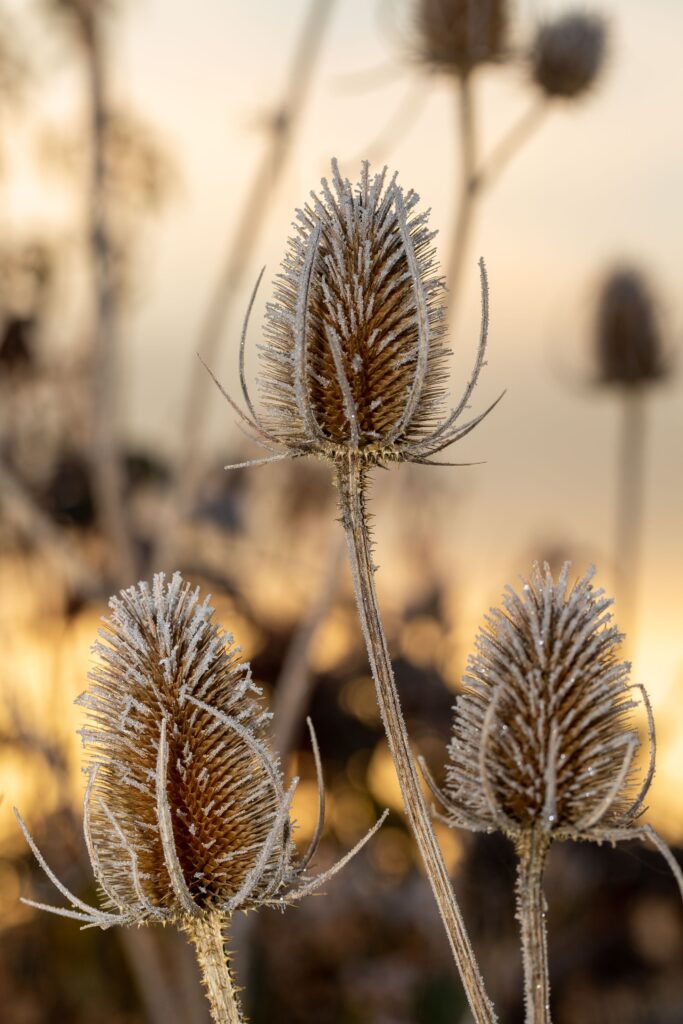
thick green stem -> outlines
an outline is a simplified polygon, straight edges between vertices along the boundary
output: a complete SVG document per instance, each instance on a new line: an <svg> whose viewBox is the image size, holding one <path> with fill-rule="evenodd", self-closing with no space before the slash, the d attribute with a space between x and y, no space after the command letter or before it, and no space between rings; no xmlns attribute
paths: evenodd
<svg viewBox="0 0 683 1024"><path fill-rule="evenodd" d="M195 949L214 1024L244 1024L224 949L223 926L223 918L218 913L207 917L197 917L187 931Z"/></svg>
<svg viewBox="0 0 683 1024"><path fill-rule="evenodd" d="M374 583L374 569L364 502L365 470L352 452L346 461L337 465L337 481L342 522L345 529L357 603L382 719L403 798L406 814L420 851L431 887L453 952L476 1024L491 1024L497 1019L485 989L433 828L416 769L400 704L380 615Z"/></svg>
<svg viewBox="0 0 683 1024"><path fill-rule="evenodd" d="M549 1000L550 996L546 925L545 921L547 908L542 889L543 874L549 843L546 832L534 831L524 836L517 844L518 863L516 888L517 912L521 935L525 993L525 1024L551 1024Z"/></svg>

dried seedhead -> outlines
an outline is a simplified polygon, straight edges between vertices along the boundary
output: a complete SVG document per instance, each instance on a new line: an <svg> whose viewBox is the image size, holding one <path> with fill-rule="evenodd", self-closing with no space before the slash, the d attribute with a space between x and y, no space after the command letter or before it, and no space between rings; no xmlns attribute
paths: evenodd
<svg viewBox="0 0 683 1024"><path fill-rule="evenodd" d="M548 97L573 99L587 92L595 82L604 64L607 39L607 25L600 15L575 10L539 25L530 56L532 78Z"/></svg>
<svg viewBox="0 0 683 1024"><path fill-rule="evenodd" d="M66 890L48 868L20 818L20 824L42 867L73 906L73 910L26 903L105 928L118 923L173 922L190 930L196 918L230 914L268 904L283 905L316 888L331 874L306 880L302 876L316 848L322 825L322 789L320 823L307 854L298 859L292 838L289 811L297 779L285 791L279 764L266 745L269 715L231 637L212 621L213 609L176 573L168 584L160 573L150 587L143 582L110 600L111 613L94 648L101 662L90 674L91 686L78 700L88 711L88 724L80 731L88 757L83 829L93 869L104 898L104 910L92 909ZM320 766L315 735L311 732L316 764Z"/></svg>
<svg viewBox="0 0 683 1024"><path fill-rule="evenodd" d="M505 58L508 15L508 0L417 0L414 13L415 26L419 41L418 52L420 61L437 70L458 74L467 74L476 66L485 63L501 61Z"/></svg>
<svg viewBox="0 0 683 1024"><path fill-rule="evenodd" d="M649 827L638 823L654 772L654 723L645 689L629 683L629 663L618 660L621 636L608 611L613 602L592 585L593 569L569 588L570 563L565 563L556 583L547 565L543 572L536 564L520 595L508 586L501 609L492 610L477 638L474 653L469 660L464 693L457 697L446 784L442 793L434 789L445 808L448 824L478 831L501 830L518 844L533 831L549 840L578 839L608 841L647 836L665 853L683 890L683 876L671 854ZM637 793L634 762L640 743L633 719L634 692L639 691L648 715L651 755L646 775Z"/></svg>
<svg viewBox="0 0 683 1024"><path fill-rule="evenodd" d="M595 349L598 382L636 388L658 381L667 376L669 368L664 359L657 307L647 281L639 271L629 268L621 268L612 272L603 283L599 297L595 323Z"/></svg>
<svg viewBox="0 0 683 1024"><path fill-rule="evenodd" d="M335 462L350 455L367 464L400 461L422 462L470 432L489 410L464 424L458 422L470 399L484 361L488 320L488 298L485 272L482 264L483 317L479 349L473 375L456 409L445 411L446 364L444 286L434 267L433 233L427 229L427 214L417 212L418 195L411 191L404 195L394 176L388 181L386 170L372 178L365 162L357 187L341 177L334 160L332 186L323 178L321 195L312 194L311 204L298 212L295 230L275 285L275 296L266 313L265 344L260 346L261 372L258 382L264 410L258 414L250 398L244 374L244 349L249 312L242 336L240 374L247 414L223 392L260 444L272 453L266 461L312 454Z"/></svg>

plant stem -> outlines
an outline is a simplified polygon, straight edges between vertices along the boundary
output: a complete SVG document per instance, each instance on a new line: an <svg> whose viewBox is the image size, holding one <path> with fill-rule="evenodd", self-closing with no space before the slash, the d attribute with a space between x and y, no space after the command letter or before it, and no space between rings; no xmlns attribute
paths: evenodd
<svg viewBox="0 0 683 1024"><path fill-rule="evenodd" d="M197 958L210 1006L214 1024L244 1024L224 949L223 927L223 918L219 913L207 917L201 916L195 919L188 933L195 948Z"/></svg>
<svg viewBox="0 0 683 1024"><path fill-rule="evenodd" d="M547 834L534 830L517 843L518 864L516 889L517 913L521 935L525 993L526 1024L551 1024L546 924L546 903L542 890L542 879L549 842Z"/></svg>
<svg viewBox="0 0 683 1024"><path fill-rule="evenodd" d="M640 388L625 389L622 399L622 417L619 444L617 510L615 537L616 548L615 561L617 572L617 592L620 605L620 622L626 634L632 652L637 612L636 603L639 572L645 454L645 409L644 396Z"/></svg>
<svg viewBox="0 0 683 1024"><path fill-rule="evenodd" d="M459 111L459 124L461 171L461 187L455 222L451 253L448 269L448 286L450 294L451 311L456 310L462 276L465 254L468 246L473 220L476 197L476 178L477 160L474 111L470 72L464 72L457 77L457 95Z"/></svg>
<svg viewBox="0 0 683 1024"><path fill-rule="evenodd" d="M415 766L392 669L380 615L374 583L374 568L365 507L366 470L360 463L355 453L350 452L344 461L337 464L336 476L342 523L345 530L357 604L383 723L402 794L407 818L415 836L476 1024L491 1024L496 1020L493 1008L487 996L434 832Z"/></svg>
<svg viewBox="0 0 683 1024"><path fill-rule="evenodd" d="M135 555L123 505L124 477L117 433L117 333L118 298L114 270L114 255L110 231L105 163L107 116L105 93L105 64L100 11L95 9L83 17L82 31L89 85L91 132L90 199L90 222L89 227L94 309L92 407L92 472L98 515L109 544L109 563L119 584L128 586L136 577Z"/></svg>

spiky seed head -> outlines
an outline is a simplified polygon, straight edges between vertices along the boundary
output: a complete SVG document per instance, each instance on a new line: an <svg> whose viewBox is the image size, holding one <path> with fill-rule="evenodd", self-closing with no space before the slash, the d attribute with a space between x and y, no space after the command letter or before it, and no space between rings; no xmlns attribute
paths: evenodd
<svg viewBox="0 0 683 1024"><path fill-rule="evenodd" d="M584 837L630 826L641 811L643 792L634 801L632 763L639 741L632 717L633 702L628 663L619 660L620 635L608 612L612 601L592 586L593 569L570 588L568 562L555 582L547 565L543 571L536 565L520 594L507 587L502 608L493 610L479 633L464 681L465 691L456 700L445 791L451 823L479 830L501 830L516 840L535 829L552 838Z"/></svg>
<svg viewBox="0 0 683 1024"><path fill-rule="evenodd" d="M436 273L433 243L434 233L427 228L427 212L417 212L418 196L411 190L405 195L393 176L387 183L386 169L372 178L365 162L357 186L342 178L334 160L332 184L323 178L321 194L312 193L311 204L298 211L295 229L274 287L274 301L268 305L259 384L264 410L260 421L272 438L291 450L314 452L332 460L351 447L366 460L407 457L406 448L427 440L443 412L446 348L443 341L445 328L444 285Z"/></svg>
<svg viewBox="0 0 683 1024"><path fill-rule="evenodd" d="M532 78L548 97L574 99L587 92L595 82L604 64L607 40L607 28L605 20L600 15L581 11L573 11L540 24L533 43L530 56Z"/></svg>
<svg viewBox="0 0 683 1024"><path fill-rule="evenodd" d="M90 673L90 688L78 699L89 715L81 736L89 756L90 793L86 810L86 831L95 873L111 908L142 920L164 915L171 920L228 908L253 873L276 820L282 795L279 766L266 748L267 714L232 637L212 621L213 608L177 572L169 583L159 573L150 587L143 582L113 598L95 650L100 662ZM285 875L292 851L288 818L272 843L272 849L244 906L253 908ZM169 862L169 841L181 874L174 879Z"/></svg>
<svg viewBox="0 0 683 1024"><path fill-rule="evenodd" d="M650 287L644 276L636 269L625 267L616 269L606 277L599 293L594 329L597 378L600 383L637 388L657 381L667 376L668 370L663 354L657 306Z"/></svg>
<svg viewBox="0 0 683 1024"><path fill-rule="evenodd" d="M500 61L505 57L508 16L508 0L417 0L414 13L415 26L418 37L418 56L421 61L436 70L459 75L466 74L476 66L484 63Z"/></svg>

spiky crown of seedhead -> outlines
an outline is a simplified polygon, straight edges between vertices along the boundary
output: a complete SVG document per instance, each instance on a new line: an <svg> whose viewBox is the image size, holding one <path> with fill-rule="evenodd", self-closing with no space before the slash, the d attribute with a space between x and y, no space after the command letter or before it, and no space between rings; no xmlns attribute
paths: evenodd
<svg viewBox="0 0 683 1024"><path fill-rule="evenodd" d="M599 295L595 325L595 353L599 383L638 387L660 380L668 374L668 368L664 359L657 307L648 283L639 270L624 267L613 271L604 281Z"/></svg>
<svg viewBox="0 0 683 1024"><path fill-rule="evenodd" d="M419 39L418 50L420 60L437 70L465 74L478 64L503 60L505 53L508 15L507 0L417 0L414 12L415 27Z"/></svg>
<svg viewBox="0 0 683 1024"><path fill-rule="evenodd" d="M272 455L263 462L312 453L335 462L350 455L366 464L395 460L423 462L470 432L491 409L464 424L457 422L467 406L484 363L488 322L488 295L485 269L481 261L482 323L477 359L472 375L457 407L445 412L446 364L444 286L435 271L433 233L427 229L427 212L417 213L418 196L412 191L404 194L394 176L388 181L386 169L371 179L366 161L356 187L341 177L335 160L331 185L323 178L321 195L311 194L311 204L298 211L295 230L274 287L274 300L266 308L265 343L260 346L261 371L258 380L263 410L259 413L251 401L244 373L245 340L254 291L243 330L240 352L240 377L246 413L220 388L255 438Z"/></svg>
<svg viewBox="0 0 683 1024"><path fill-rule="evenodd" d="M531 52L531 77L548 97L573 99L588 91L598 76L604 64L607 39L607 26L601 15L580 11L565 13L551 21L544 22L538 28Z"/></svg>
<svg viewBox="0 0 683 1024"><path fill-rule="evenodd" d="M619 660L620 634L607 611L613 602L592 586L593 569L569 588L570 565L566 562L556 583L547 565L543 572L536 564L520 595L508 586L501 609L492 610L478 636L465 678L465 691L456 701L445 792L450 822L478 830L500 829L515 839L537 829L551 838L589 838L628 828L642 811L642 801L652 778L653 764L639 795L633 795L633 760L640 743L632 719L634 687L629 686L629 664ZM638 687L649 710L646 693Z"/></svg>
<svg viewBox="0 0 683 1024"><path fill-rule="evenodd" d="M386 812L359 843L326 872L308 879L304 875L322 833L324 810L321 762L312 724L308 721L320 790L319 820L306 853L295 859L289 812L297 778L285 793L280 768L266 743L269 712L264 710L248 664L241 661L232 637L212 620L213 608L176 573L168 584L163 574L155 575L151 588L142 582L110 600L111 615L105 621L94 649L100 661L90 674L91 686L77 701L87 709L88 721L81 734L88 757L83 830L95 875L103 894L107 909L92 908L68 890L49 867L16 809L16 814L25 837L44 872L71 904L70 909L22 900L29 905L103 928L118 924L173 922L191 932L196 917L230 916L236 909L249 910L268 903L281 906L317 889L345 865L384 822Z"/></svg>

